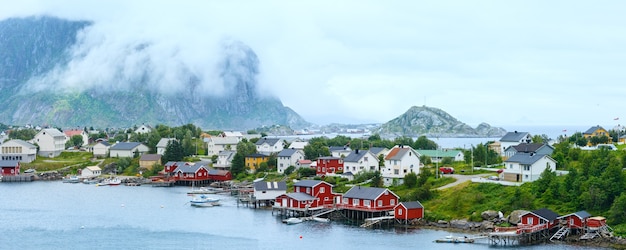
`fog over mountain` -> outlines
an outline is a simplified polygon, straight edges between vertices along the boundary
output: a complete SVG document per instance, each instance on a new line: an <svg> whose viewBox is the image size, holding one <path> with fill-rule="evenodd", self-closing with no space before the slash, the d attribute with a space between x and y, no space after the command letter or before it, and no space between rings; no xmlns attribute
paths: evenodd
<svg viewBox="0 0 626 250"><path fill-rule="evenodd" d="M5 51L4 60L0 61L0 84L2 103L6 108L0 111L2 122L12 124L52 124L56 126L125 126L144 123L162 123L172 125L193 123L206 128L225 129L244 129L276 124L300 127L308 125L298 114L283 105L279 99L259 89L258 79L261 62L252 48L234 38L188 33L189 37L169 37L163 33L129 29L116 30L115 26L101 25L92 21L74 21L46 16L7 19L0 22L0 51Z"/></svg>

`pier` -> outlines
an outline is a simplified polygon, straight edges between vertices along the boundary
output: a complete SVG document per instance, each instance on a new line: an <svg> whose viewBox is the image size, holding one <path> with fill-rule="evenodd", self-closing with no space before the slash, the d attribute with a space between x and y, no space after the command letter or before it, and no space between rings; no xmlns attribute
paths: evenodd
<svg viewBox="0 0 626 250"><path fill-rule="evenodd" d="M19 175L14 175L0 176L0 182L31 182L35 180L35 176L32 174L23 174Z"/></svg>

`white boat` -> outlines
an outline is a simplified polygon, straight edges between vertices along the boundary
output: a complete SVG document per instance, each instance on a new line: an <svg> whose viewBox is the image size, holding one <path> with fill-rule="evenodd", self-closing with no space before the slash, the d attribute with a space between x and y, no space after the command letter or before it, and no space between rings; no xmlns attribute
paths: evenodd
<svg viewBox="0 0 626 250"><path fill-rule="evenodd" d="M330 219L326 218L317 217L313 217L312 220L319 222L330 222Z"/></svg>
<svg viewBox="0 0 626 250"><path fill-rule="evenodd" d="M438 239L434 242L439 243L474 243L475 240L473 238L463 237L457 237L449 235L443 238Z"/></svg>
<svg viewBox="0 0 626 250"><path fill-rule="evenodd" d="M116 186L121 184L121 179L120 179L116 177L114 178L105 179L100 183L96 185L105 185Z"/></svg>
<svg viewBox="0 0 626 250"><path fill-rule="evenodd" d="M100 182L96 179L84 179L83 182L83 184L96 184Z"/></svg>
<svg viewBox="0 0 626 250"><path fill-rule="evenodd" d="M69 176L71 177L67 177L63 179L63 182L66 183L79 183L80 181L80 179L76 176Z"/></svg>
<svg viewBox="0 0 626 250"><path fill-rule="evenodd" d="M219 203L220 200L216 198L211 198L205 195L202 195L195 197L190 201L190 205L192 206L201 207L208 207L217 206L221 205Z"/></svg>
<svg viewBox="0 0 626 250"><path fill-rule="evenodd" d="M290 218L283 220L283 222L289 225L298 224L303 222L303 219L295 217L290 217Z"/></svg>

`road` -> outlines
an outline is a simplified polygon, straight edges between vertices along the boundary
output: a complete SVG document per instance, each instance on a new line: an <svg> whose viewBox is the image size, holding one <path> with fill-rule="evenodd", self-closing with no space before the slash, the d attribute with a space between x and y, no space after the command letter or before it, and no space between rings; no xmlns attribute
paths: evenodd
<svg viewBox="0 0 626 250"><path fill-rule="evenodd" d="M435 188L438 190L442 190L448 188L453 187L462 183L469 181L473 178L482 177L491 175L493 174L487 174L469 175L452 174L450 175L444 175L447 177L452 177L456 179L456 181L452 183L445 185L441 187Z"/></svg>

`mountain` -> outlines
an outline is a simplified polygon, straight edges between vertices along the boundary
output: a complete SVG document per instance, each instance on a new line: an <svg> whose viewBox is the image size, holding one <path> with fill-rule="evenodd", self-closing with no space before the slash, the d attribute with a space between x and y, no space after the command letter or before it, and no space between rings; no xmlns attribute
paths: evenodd
<svg viewBox="0 0 626 250"><path fill-rule="evenodd" d="M481 123L475 129L466 124L461 122L444 111L438 108L422 106L422 107L413 106L403 114L396 118L386 123L382 124L379 128L374 130L373 133L378 133L382 135L401 136L408 136L415 137L424 135L430 137L502 137L506 132L503 128L493 127L486 123Z"/></svg>
<svg viewBox="0 0 626 250"><path fill-rule="evenodd" d="M0 122L7 124L47 124L62 127L70 126L123 127L144 123L176 126L191 123L207 129L231 129L240 130L276 124L299 128L311 125L270 93L259 94L257 78L259 73L260 60L252 49L240 41L226 39L220 43L218 50L206 63L192 64L180 59L183 48L174 48L171 53L158 53L163 51L162 44L149 40L107 48L109 37L116 34L99 34L104 37L93 36L96 24L89 21L74 21L45 16L41 17L13 18L0 21L0 106Z"/></svg>

